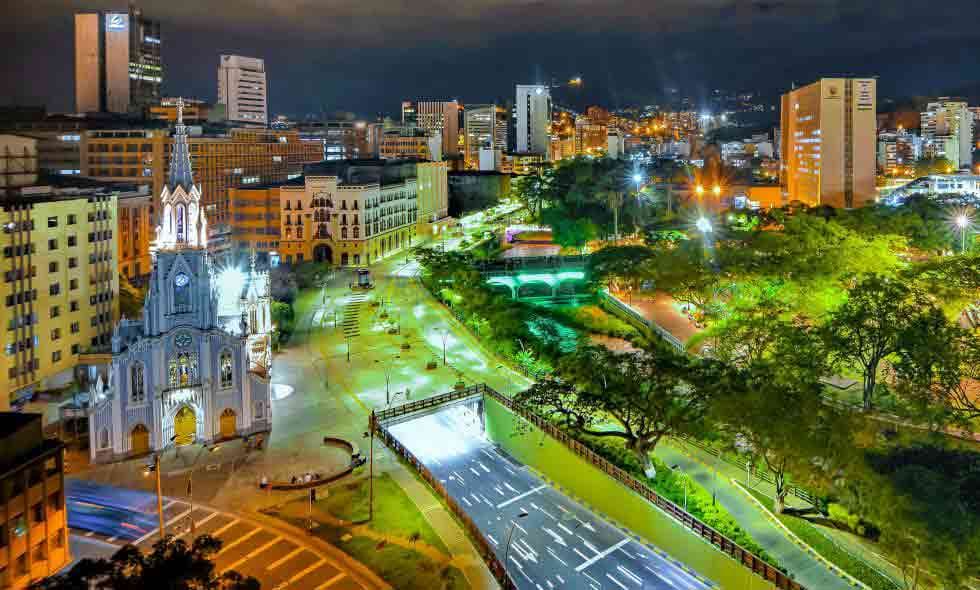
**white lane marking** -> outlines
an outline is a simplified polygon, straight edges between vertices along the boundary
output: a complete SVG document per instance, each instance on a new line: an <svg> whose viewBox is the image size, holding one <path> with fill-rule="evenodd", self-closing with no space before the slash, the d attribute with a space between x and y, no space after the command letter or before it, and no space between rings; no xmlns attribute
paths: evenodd
<svg viewBox="0 0 980 590"><path fill-rule="evenodd" d="M533 494L547 487L547 485L540 485L528 491L518 495L502 503L497 505L498 509L508 505Z"/></svg>
<svg viewBox="0 0 980 590"><path fill-rule="evenodd" d="M575 568L575 572L581 572L586 568L630 542L630 538L624 538L623 540L609 548L597 554L597 555Z"/></svg>
<svg viewBox="0 0 980 590"><path fill-rule="evenodd" d="M323 590L329 587L334 584L341 579L346 575L344 572L340 572L332 578L327 581L323 584L317 587L315 590Z"/></svg>
<svg viewBox="0 0 980 590"><path fill-rule="evenodd" d="M567 547L567 544L563 538L551 529L543 526L543 531L553 538L555 542L564 547Z"/></svg>
<svg viewBox="0 0 980 590"><path fill-rule="evenodd" d="M599 581L588 574L589 573L582 572L583 575L590 580L597 586L595 587L599 587Z"/></svg>
<svg viewBox="0 0 980 590"><path fill-rule="evenodd" d="M590 559L575 547L573 547L573 552L580 556L584 561L588 561L586 560Z"/></svg>
<svg viewBox="0 0 980 590"><path fill-rule="evenodd" d="M216 510L210 514L203 519L195 523L195 527L199 527L203 525L208 522L219 514Z"/></svg>
<svg viewBox="0 0 980 590"><path fill-rule="evenodd" d="M318 568L326 562L326 559L321 558L313 564L302 570L290 578L285 584L291 584L295 582L307 574Z"/></svg>
<svg viewBox="0 0 980 590"><path fill-rule="evenodd" d="M593 545L583 537L580 535L575 535L577 536L581 539L584 545L595 553L600 553L600 551Z"/></svg>
<svg viewBox="0 0 980 590"><path fill-rule="evenodd" d="M220 555L235 546L236 546L260 532L263 529L256 527L244 535L225 545L219 550L216 556Z"/></svg>
<svg viewBox="0 0 980 590"><path fill-rule="evenodd" d="M654 575L658 578L660 579L668 585L673 588L677 588L676 584L675 584L670 580L665 577L658 572L653 570L651 570Z"/></svg>
<svg viewBox="0 0 980 590"><path fill-rule="evenodd" d="M574 536L575 534L572 530L568 528L561 523L556 523L558 527L568 534Z"/></svg>
<svg viewBox="0 0 980 590"><path fill-rule="evenodd" d="M464 496L460 498L467 506L468 507L472 507L472 503Z"/></svg>
<svg viewBox="0 0 980 590"><path fill-rule="evenodd" d="M479 466L487 473L491 473L491 470L485 466L482 462L478 462Z"/></svg>
<svg viewBox="0 0 980 590"><path fill-rule="evenodd" d="M610 579L612 581L623 590L628 590L626 586L617 579L610 574L606 573L606 577Z"/></svg>
<svg viewBox="0 0 980 590"><path fill-rule="evenodd" d="M502 496L507 496L499 486L494 486L493 488L496 492ZM498 508L503 505L502 503Z"/></svg>
<svg viewBox="0 0 980 590"><path fill-rule="evenodd" d="M297 547L296 549L269 565L266 569L270 571L278 567L284 563L306 549L303 547Z"/></svg>
<svg viewBox="0 0 980 590"><path fill-rule="evenodd" d="M117 538L116 536L113 536L106 539L106 541L110 543L114 542Z"/></svg>
<svg viewBox="0 0 980 590"><path fill-rule="evenodd" d="M506 482L504 482L504 486L511 491L515 493L518 493L518 490Z"/></svg>
<svg viewBox="0 0 980 590"><path fill-rule="evenodd" d="M191 514L192 510L190 508L184 512L176 516L170 520L166 522L166 526L168 527Z"/></svg>
<svg viewBox="0 0 980 590"><path fill-rule="evenodd" d="M481 476L480 475L480 473L475 469L471 467L468 469L477 477Z"/></svg>
<svg viewBox="0 0 980 590"><path fill-rule="evenodd" d="M548 547L546 549L552 557L566 567L569 567L567 563L559 557L558 556L556 552L552 549L552 548Z"/></svg>
<svg viewBox="0 0 980 590"><path fill-rule="evenodd" d="M259 554L273 545L283 538L280 536L276 536L275 538L256 549L248 553L235 562L222 569L220 572L221 573L234 569L252 557Z"/></svg>
<svg viewBox="0 0 980 590"><path fill-rule="evenodd" d="M167 510L169 508L177 502L176 500L170 500L165 504L162 506L163 510Z"/></svg>
<svg viewBox="0 0 980 590"><path fill-rule="evenodd" d="M226 531L236 524L240 522L240 520L236 518L231 521L217 530L210 534L212 537L216 537L222 533Z"/></svg>
<svg viewBox="0 0 980 590"><path fill-rule="evenodd" d="M94 535L94 531L89 531L83 535L86 537L90 537Z"/></svg>
<svg viewBox="0 0 980 590"><path fill-rule="evenodd" d="M634 582L638 585L642 585L642 579L626 568L621 565L617 565L617 568L620 572L622 574Z"/></svg>
<svg viewBox="0 0 980 590"><path fill-rule="evenodd" d="M497 540L491 535L488 534L487 536L490 541L496 546L500 545L499 544Z"/></svg>
<svg viewBox="0 0 980 590"><path fill-rule="evenodd" d="M565 582L563 578L559 575L556 574L556 579L558 579L561 584L565 584Z"/></svg>

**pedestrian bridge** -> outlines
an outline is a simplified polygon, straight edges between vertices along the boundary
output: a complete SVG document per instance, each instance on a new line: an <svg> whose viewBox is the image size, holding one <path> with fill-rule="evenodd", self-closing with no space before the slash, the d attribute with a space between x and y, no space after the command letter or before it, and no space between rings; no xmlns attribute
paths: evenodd
<svg viewBox="0 0 980 590"><path fill-rule="evenodd" d="M511 259L482 265L480 269L491 289L506 295L515 300L545 300L586 298L593 296L589 284L586 256L572 256L570 257L542 257Z"/></svg>

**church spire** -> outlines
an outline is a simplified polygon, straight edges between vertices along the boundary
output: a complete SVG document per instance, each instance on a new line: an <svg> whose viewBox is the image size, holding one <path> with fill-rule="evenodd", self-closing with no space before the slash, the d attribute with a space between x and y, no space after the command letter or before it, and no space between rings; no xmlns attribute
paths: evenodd
<svg viewBox="0 0 980 590"><path fill-rule="evenodd" d="M183 186L185 190L189 190L193 184L193 176L189 146L187 140L187 132L183 120L183 114L184 102L182 97L179 97L176 104L177 116L169 172L168 185L172 191L178 186Z"/></svg>

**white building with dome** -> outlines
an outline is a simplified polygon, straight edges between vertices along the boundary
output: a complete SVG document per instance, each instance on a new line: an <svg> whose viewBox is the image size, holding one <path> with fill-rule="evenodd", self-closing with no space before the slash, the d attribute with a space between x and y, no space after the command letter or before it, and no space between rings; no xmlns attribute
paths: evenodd
<svg viewBox="0 0 980 590"><path fill-rule="evenodd" d="M141 320L121 320L112 337L112 358L105 385L97 384L90 400L89 422L92 460L101 462L117 460L190 443L207 443L271 430L270 286L268 273L250 269L216 269L207 251L207 224L199 190L194 182L180 100L168 182L160 195L160 217L153 249L153 268Z"/></svg>

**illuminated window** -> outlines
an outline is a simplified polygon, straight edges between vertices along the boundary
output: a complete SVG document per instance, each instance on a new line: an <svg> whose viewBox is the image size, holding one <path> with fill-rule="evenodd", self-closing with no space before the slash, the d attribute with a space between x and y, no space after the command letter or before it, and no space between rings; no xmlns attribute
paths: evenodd
<svg viewBox="0 0 980 590"><path fill-rule="evenodd" d="M130 398L132 403L142 403L145 399L144 366L140 363L135 363L131 369L131 394Z"/></svg>
<svg viewBox="0 0 980 590"><path fill-rule="evenodd" d="M220 357L220 368L221 388L228 388L232 386L233 382L233 367L231 353L225 350Z"/></svg>

